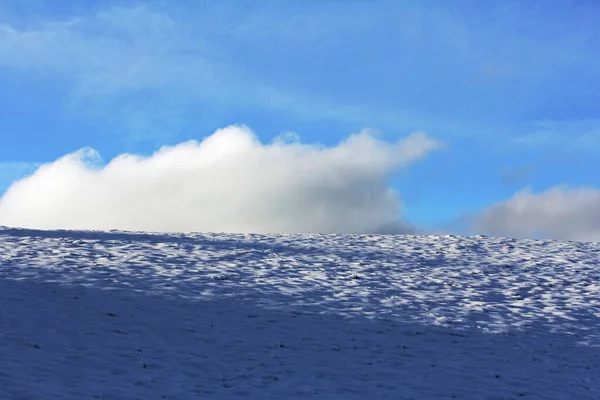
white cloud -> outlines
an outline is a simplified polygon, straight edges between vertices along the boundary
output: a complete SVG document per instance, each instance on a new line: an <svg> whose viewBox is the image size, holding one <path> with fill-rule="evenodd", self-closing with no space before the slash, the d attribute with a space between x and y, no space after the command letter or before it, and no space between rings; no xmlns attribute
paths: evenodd
<svg viewBox="0 0 600 400"><path fill-rule="evenodd" d="M565 186L557 186L535 195L529 188L516 193L510 200L490 206L472 219L472 227L475 231L495 235L521 237L537 237L564 240L587 241L600 241L600 190L592 188L569 188Z"/></svg>
<svg viewBox="0 0 600 400"><path fill-rule="evenodd" d="M398 194L387 186L387 179L394 171L423 157L440 144L423 133L415 133L393 145L376 139L368 130L354 135L333 147L322 147L302 144L290 136L263 145L247 127L231 126L217 131L201 142L191 141L172 147L164 147L148 158L124 153L104 166L96 150L84 149L41 166L33 175L13 184L0 200L0 225L50 229L112 229L158 231L286 232L360 232L393 231L408 226L399 219L401 205Z"/></svg>

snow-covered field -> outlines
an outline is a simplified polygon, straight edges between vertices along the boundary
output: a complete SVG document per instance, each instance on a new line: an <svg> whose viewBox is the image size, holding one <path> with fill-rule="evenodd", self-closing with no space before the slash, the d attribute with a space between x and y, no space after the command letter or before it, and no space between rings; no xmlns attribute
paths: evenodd
<svg viewBox="0 0 600 400"><path fill-rule="evenodd" d="M292 235L195 235L41 231L0 229L0 399L349 399L600 399L600 244L446 236Z"/></svg>

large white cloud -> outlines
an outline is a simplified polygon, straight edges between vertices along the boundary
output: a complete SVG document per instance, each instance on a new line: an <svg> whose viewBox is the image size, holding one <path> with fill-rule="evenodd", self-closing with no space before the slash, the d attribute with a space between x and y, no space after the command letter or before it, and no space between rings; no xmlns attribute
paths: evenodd
<svg viewBox="0 0 600 400"><path fill-rule="evenodd" d="M440 144L423 133L415 133L394 144L383 142L366 131L351 136L334 147L312 146L281 139L268 144L262 144L246 126L231 126L217 131L201 142L191 141L172 147L164 147L148 158L124 153L104 166L98 153L92 149L84 149L42 166L32 175L12 185L0 200L0 225L50 229L111 229L159 231L282 232L322 232L326 233L400 231L409 227L399 219L401 204L398 194L388 186L388 177L396 170L423 157Z"/></svg>
<svg viewBox="0 0 600 400"><path fill-rule="evenodd" d="M581 241L600 241L600 190L592 188L571 188L564 186L557 186L536 195L529 188L516 193L510 200L490 206L472 219L472 227L475 231L494 235L522 237L533 237Z"/></svg>

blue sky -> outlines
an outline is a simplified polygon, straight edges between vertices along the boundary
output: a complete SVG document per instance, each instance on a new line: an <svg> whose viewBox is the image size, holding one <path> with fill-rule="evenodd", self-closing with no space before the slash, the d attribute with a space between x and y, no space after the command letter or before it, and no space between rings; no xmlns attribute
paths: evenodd
<svg viewBox="0 0 600 400"><path fill-rule="evenodd" d="M365 128L377 131L381 140L391 143L419 130L444 145L409 167L389 174L389 185L400 193L403 203L403 219L421 229L466 232L465 218L479 218L502 207L516 223L522 219L512 198L524 190L533 191L528 201L530 209L552 208L533 219L531 232L553 230L538 224L554 215L559 225L574 219L598 218L585 232L600 233L596 197L600 184L600 64L600 7L591 1L350 1L262 2L240 1L206 2L106 2L24 1L4 1L0 8L0 191L5 191L16 180L43 165L86 146L97 150L106 161L126 152L149 156L162 146L200 140L231 124L245 124L265 143L285 132L295 132L303 143L330 146ZM585 217L572 190L589 191ZM544 193L558 186L565 204L544 198ZM479 230L503 233L489 223Z"/></svg>

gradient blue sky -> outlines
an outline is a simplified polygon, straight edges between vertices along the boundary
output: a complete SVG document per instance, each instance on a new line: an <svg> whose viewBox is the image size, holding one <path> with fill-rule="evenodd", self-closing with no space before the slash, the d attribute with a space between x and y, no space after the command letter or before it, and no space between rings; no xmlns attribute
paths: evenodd
<svg viewBox="0 0 600 400"><path fill-rule="evenodd" d="M594 193L600 186L600 3L580 0L508 1L455 0L451 1L286 1L160 2L106 1L86 2L11 0L0 3L0 192L37 166L89 145L107 160L125 152L150 154L161 146L202 138L227 125L241 123L253 129L261 140L268 141L283 132L296 132L303 142L333 145L351 133L368 127L379 131L383 139L391 142L419 130L444 143L445 147L392 177L391 186L402 194L405 219L422 229L458 229L463 216L481 213L493 205L507 201L526 187L538 194L555 187L584 188Z"/></svg>

